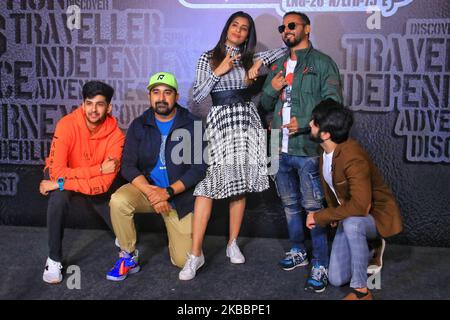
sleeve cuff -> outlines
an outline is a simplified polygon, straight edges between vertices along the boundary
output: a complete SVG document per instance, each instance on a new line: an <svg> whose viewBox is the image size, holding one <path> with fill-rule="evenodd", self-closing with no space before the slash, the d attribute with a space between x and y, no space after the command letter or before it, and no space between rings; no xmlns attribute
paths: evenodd
<svg viewBox="0 0 450 320"><path fill-rule="evenodd" d="M322 210L314 214L314 219L316 223L322 227L326 227L327 225L331 223L331 222L328 218L326 214L326 210Z"/></svg>
<svg viewBox="0 0 450 320"><path fill-rule="evenodd" d="M264 66L266 66L270 65L271 62L269 58L268 57L264 57L261 59Z"/></svg>
<svg viewBox="0 0 450 320"><path fill-rule="evenodd" d="M186 190L189 189L196 184L195 181L194 182L192 178L185 176L181 176L179 180L182 182L185 187Z"/></svg>
<svg viewBox="0 0 450 320"><path fill-rule="evenodd" d="M125 172L122 168L121 173L122 177L126 180L131 183L135 178L143 174L137 170L136 171L134 170L131 172Z"/></svg>
<svg viewBox="0 0 450 320"><path fill-rule="evenodd" d="M215 72L212 72L211 77L213 81L214 82L218 82L220 80L220 76L217 76L213 73Z"/></svg>
<svg viewBox="0 0 450 320"><path fill-rule="evenodd" d="M90 177L93 177L98 176L102 174L101 171L101 165L97 165L89 168L89 173Z"/></svg>

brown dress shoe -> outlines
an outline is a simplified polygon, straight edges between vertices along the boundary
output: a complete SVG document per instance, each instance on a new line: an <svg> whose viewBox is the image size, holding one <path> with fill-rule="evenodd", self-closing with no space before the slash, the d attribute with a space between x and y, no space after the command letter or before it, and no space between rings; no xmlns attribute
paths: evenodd
<svg viewBox="0 0 450 320"><path fill-rule="evenodd" d="M373 258L369 261L367 270L367 274L375 274L381 271L383 264L383 256L385 249L385 244L386 246L385 240L381 238L380 240L372 244L374 250L374 254Z"/></svg>
<svg viewBox="0 0 450 320"><path fill-rule="evenodd" d="M369 289L367 293L368 294L364 294L359 292L355 290L353 290L353 291L343 298L343 300L373 300L373 298L372 294Z"/></svg>

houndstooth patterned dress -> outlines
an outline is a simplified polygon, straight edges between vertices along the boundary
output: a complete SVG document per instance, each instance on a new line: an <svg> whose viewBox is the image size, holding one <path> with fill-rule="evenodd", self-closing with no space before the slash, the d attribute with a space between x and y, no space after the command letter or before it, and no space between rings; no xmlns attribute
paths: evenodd
<svg viewBox="0 0 450 320"><path fill-rule="evenodd" d="M209 111L206 121L206 135L208 142L208 151L207 158L208 166L206 177L195 187L194 196L202 196L214 199L221 199L252 192L259 192L269 188L269 184L267 172L266 137L254 102L246 102L221 105L213 105ZM193 94L194 101L198 103L212 93L230 90L246 89L247 85L245 81L245 71L238 60L234 62L234 67L227 73L217 78L213 73L210 66L211 52L204 52L198 61ZM255 54L254 58L262 59L264 65L268 65L288 52L284 47ZM227 46L227 50L231 50L232 57L239 53L239 49Z"/></svg>

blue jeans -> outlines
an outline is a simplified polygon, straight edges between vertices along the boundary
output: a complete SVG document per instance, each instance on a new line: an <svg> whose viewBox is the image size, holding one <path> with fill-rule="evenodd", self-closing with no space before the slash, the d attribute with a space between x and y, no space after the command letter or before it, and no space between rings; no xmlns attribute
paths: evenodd
<svg viewBox="0 0 450 320"><path fill-rule="evenodd" d="M324 197L318 169L319 157L307 157L295 156L282 153L280 157L279 169L275 177L277 192L281 199L287 221L289 236L292 246L300 249L305 250L304 242L305 238L304 233L304 213L303 209L308 212L317 211L323 208ZM328 267L329 261L327 235L327 229L317 225L311 230L312 246L312 252L313 258L321 265Z"/></svg>
<svg viewBox="0 0 450 320"><path fill-rule="evenodd" d="M369 256L369 251L367 239L373 239L378 236L374 218L370 214L366 216L352 216L340 221L335 237L333 241L328 275L330 283L334 286L341 286L350 282L350 288L362 288L367 287L367 271Z"/></svg>

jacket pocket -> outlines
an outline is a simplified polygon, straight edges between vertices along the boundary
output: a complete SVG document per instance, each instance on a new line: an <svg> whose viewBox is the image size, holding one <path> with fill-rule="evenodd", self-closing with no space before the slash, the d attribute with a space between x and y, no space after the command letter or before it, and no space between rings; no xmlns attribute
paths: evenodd
<svg viewBox="0 0 450 320"><path fill-rule="evenodd" d="M318 82L318 76L314 73L307 73L302 76L301 90L303 94L304 93L312 95L316 94L319 89L317 82Z"/></svg>
<svg viewBox="0 0 450 320"><path fill-rule="evenodd" d="M347 180L345 180L338 182L334 183L335 190L339 199L341 202L341 203L346 200L349 194L349 184Z"/></svg>

